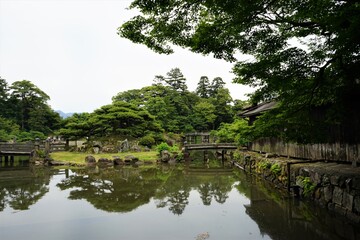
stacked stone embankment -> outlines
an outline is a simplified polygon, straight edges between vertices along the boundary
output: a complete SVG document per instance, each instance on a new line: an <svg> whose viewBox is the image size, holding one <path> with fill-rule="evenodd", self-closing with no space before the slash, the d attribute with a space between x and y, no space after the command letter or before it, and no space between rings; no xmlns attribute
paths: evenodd
<svg viewBox="0 0 360 240"><path fill-rule="evenodd" d="M331 162L298 160L279 157L273 154L262 154L254 152L244 151L237 151L234 155L234 164L248 172L255 174L268 181L273 183L275 187L286 190L297 196L314 200L320 205L325 207L355 222L360 223L360 167L351 167L351 164L339 163Z"/></svg>

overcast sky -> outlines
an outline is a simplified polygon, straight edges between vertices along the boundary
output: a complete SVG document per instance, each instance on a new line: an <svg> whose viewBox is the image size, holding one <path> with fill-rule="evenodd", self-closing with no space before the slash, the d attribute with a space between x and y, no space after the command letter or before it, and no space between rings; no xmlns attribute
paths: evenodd
<svg viewBox="0 0 360 240"><path fill-rule="evenodd" d="M160 55L151 51L144 46L134 44L128 40L120 38L117 34L117 28L136 13L126 10L131 1L125 0L0 0L0 76L10 84L20 80L29 80L49 95L51 99L49 103L53 109L68 112L90 112L104 105L111 103L111 98L119 92L151 85L155 75L166 75L172 68L179 67L185 77L190 91L194 91L201 76L208 76L210 80L216 77L222 77L231 93L234 99L246 99L244 94L252 91L249 87L231 83L233 76L231 69L233 64L207 56L192 53L179 48L173 55Z"/></svg>

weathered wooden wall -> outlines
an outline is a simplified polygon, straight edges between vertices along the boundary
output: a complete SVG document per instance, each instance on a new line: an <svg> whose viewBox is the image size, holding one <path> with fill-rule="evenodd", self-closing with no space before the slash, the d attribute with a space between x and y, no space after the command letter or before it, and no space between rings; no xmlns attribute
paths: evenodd
<svg viewBox="0 0 360 240"><path fill-rule="evenodd" d="M34 148L34 143L11 143L1 142L0 145L0 153L3 152L11 152L26 153L30 153Z"/></svg>
<svg viewBox="0 0 360 240"><path fill-rule="evenodd" d="M278 139L274 138L263 138L255 141L249 144L249 150L268 153L275 153L281 156L304 159L315 160L322 160L333 161L348 162L359 165L360 163L360 144L345 144L339 143L317 144L308 144L286 143Z"/></svg>
<svg viewBox="0 0 360 240"><path fill-rule="evenodd" d="M4 142L0 143L0 154L4 154L4 153L8 154L12 153L17 154L29 154L34 150L36 149L36 143L32 142L24 143L2 143ZM65 143L51 143L49 144L50 150L50 152L63 151L65 151ZM45 142L37 143L39 144L38 146L40 150L45 150Z"/></svg>
<svg viewBox="0 0 360 240"><path fill-rule="evenodd" d="M65 143L50 143L50 152L54 152L65 151L66 149L65 150L66 146Z"/></svg>

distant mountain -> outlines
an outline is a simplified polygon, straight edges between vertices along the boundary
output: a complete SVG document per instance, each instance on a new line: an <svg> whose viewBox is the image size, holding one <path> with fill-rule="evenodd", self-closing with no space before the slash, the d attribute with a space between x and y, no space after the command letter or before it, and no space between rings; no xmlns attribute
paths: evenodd
<svg viewBox="0 0 360 240"><path fill-rule="evenodd" d="M64 113L64 112L60 110L56 110L57 114L58 112L60 116L64 119L72 116L74 113Z"/></svg>

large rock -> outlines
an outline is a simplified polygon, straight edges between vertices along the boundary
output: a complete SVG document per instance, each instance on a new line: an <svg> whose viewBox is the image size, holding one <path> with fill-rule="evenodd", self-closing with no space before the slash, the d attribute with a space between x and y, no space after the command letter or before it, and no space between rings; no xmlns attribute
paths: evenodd
<svg viewBox="0 0 360 240"><path fill-rule="evenodd" d="M98 161L98 165L104 165L102 166L107 165L113 165L114 164L113 161L106 158L100 158Z"/></svg>
<svg viewBox="0 0 360 240"><path fill-rule="evenodd" d="M118 151L115 146L109 145L107 145L102 148L102 152L107 153L117 153Z"/></svg>
<svg viewBox="0 0 360 240"><path fill-rule="evenodd" d="M343 195L343 190L340 188L336 186L334 189L333 194L333 201L334 203L340 205L341 207L342 203Z"/></svg>
<svg viewBox="0 0 360 240"><path fill-rule="evenodd" d="M123 165L124 163L124 162L121 158L117 156L113 156L113 159L114 165Z"/></svg>
<svg viewBox="0 0 360 240"><path fill-rule="evenodd" d="M327 201L327 203L331 201L333 197L333 191L332 186L329 185L329 186L324 187L324 199L326 203Z"/></svg>
<svg viewBox="0 0 360 240"><path fill-rule="evenodd" d="M125 140L121 142L119 148L120 152L124 152L128 151L130 147L129 143L127 139L125 139Z"/></svg>
<svg viewBox="0 0 360 240"><path fill-rule="evenodd" d="M67 163L59 161L51 160L50 162L49 160L49 165L54 166L60 166L67 165Z"/></svg>
<svg viewBox="0 0 360 240"><path fill-rule="evenodd" d="M136 152L141 152L141 148L137 145L135 145L131 147L131 151Z"/></svg>
<svg viewBox="0 0 360 240"><path fill-rule="evenodd" d="M353 204L354 196L344 191L343 194L343 199L342 203L344 208L345 208L349 211L352 212L353 208Z"/></svg>
<svg viewBox="0 0 360 240"><path fill-rule="evenodd" d="M95 164L96 162L96 160L94 156L90 155L89 155L85 157L85 162L88 164Z"/></svg>
<svg viewBox="0 0 360 240"><path fill-rule="evenodd" d="M139 159L136 157L132 155L127 155L126 157L125 155L124 162L127 163L134 163L138 161Z"/></svg>
<svg viewBox="0 0 360 240"><path fill-rule="evenodd" d="M354 200L354 209L356 213L360 213L360 196L356 196Z"/></svg>
<svg viewBox="0 0 360 240"><path fill-rule="evenodd" d="M161 161L163 162L167 162L171 159L171 155L170 154L167 150L163 150L161 153Z"/></svg>
<svg viewBox="0 0 360 240"><path fill-rule="evenodd" d="M101 148L98 146L94 146L93 149L93 153L97 154L100 153Z"/></svg>

